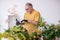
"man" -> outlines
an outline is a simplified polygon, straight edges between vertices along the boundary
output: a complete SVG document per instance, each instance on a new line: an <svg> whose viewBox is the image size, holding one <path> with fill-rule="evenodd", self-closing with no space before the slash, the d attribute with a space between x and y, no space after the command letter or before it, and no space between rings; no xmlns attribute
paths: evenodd
<svg viewBox="0 0 60 40"><path fill-rule="evenodd" d="M26 3L25 8L26 11L24 15L24 21L21 22L24 23L25 23L24 26L28 31L28 32L30 35L33 31L36 32L39 30L34 26L37 25L40 18L40 13L34 9L32 4L30 3Z"/></svg>

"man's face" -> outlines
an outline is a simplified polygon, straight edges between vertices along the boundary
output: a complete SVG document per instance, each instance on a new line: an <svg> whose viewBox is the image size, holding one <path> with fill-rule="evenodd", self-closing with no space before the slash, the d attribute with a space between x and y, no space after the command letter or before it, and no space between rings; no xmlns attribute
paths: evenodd
<svg viewBox="0 0 60 40"><path fill-rule="evenodd" d="M26 12L31 13L32 11L32 7L27 5L25 5L25 8Z"/></svg>

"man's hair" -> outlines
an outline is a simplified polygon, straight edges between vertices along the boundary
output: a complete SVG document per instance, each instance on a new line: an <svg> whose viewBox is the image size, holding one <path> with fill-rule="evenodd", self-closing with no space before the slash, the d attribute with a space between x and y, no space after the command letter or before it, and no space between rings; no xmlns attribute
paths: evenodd
<svg viewBox="0 0 60 40"><path fill-rule="evenodd" d="M30 3L26 3L26 5L33 7L34 6Z"/></svg>

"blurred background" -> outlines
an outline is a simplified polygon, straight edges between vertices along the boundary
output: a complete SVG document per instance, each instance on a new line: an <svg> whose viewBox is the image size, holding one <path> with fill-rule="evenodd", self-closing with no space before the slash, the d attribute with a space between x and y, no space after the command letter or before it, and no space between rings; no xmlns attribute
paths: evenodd
<svg viewBox="0 0 60 40"><path fill-rule="evenodd" d="M34 8L35 9L39 11L41 15L44 19L46 21L48 21L46 22L50 24L51 23L57 24L58 22L59 19L60 21L60 0L0 0L0 30L1 32L5 30L3 29L7 29L8 27L8 23L6 23L6 21L8 18L9 13L8 10L9 8L13 8L14 5L16 5L16 10L18 15L19 13L19 18L17 19L22 20L24 15L25 9L25 4L28 2L32 3Z"/></svg>

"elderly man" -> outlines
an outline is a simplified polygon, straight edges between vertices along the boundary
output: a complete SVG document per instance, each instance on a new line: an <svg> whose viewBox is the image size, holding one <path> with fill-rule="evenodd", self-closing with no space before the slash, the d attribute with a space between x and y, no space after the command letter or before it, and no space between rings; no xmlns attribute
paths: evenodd
<svg viewBox="0 0 60 40"><path fill-rule="evenodd" d="M34 26L37 25L39 20L40 20L40 13L34 9L33 10L33 5L30 3L26 3L25 8L26 11L24 15L24 20L21 22L24 23L24 27L27 29L29 34L31 34L33 32L38 32L38 29Z"/></svg>

